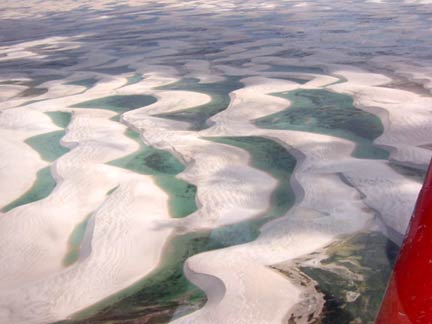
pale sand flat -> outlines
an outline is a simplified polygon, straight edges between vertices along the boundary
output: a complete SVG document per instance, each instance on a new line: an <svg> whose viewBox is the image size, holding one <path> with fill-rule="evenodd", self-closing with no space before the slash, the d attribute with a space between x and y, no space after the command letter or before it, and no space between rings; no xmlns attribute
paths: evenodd
<svg viewBox="0 0 432 324"><path fill-rule="evenodd" d="M26 105L26 116L22 121L12 108L1 118L7 127L1 130L3 150L1 176L8 180L0 190L9 191L6 201L19 197L33 182L37 170L48 165L23 141L29 137L59 129L43 113L47 111L74 112L74 118L61 142L72 149L51 166L58 185L48 198L15 209L2 217L1 255L5 257L4 267L0 268L0 283L9 289L0 292L0 320L9 323L40 323L62 319L130 285L153 269L159 263L163 246L174 227L187 232L199 229L210 229L257 217L267 209L276 180L267 174L249 166L251 156L241 149L204 140L201 136L264 136L285 146L298 160L291 182L297 196L296 204L286 215L263 226L257 241L193 256L185 264L186 275L207 293L209 300L204 308L176 321L182 323L280 323L287 319L290 307L301 300L301 290L268 266L310 253L348 234L373 226L375 218L380 218L387 228L401 235L405 230L420 184L393 171L384 160L362 160L351 157L355 143L340 138L303 132L257 129L251 120L285 109L290 101L268 95L273 92L325 87L329 90L352 95L358 108L374 113L381 118L386 131L374 142L391 149L391 159L399 164L425 167L431 156L430 146L431 100L411 92L385 88L392 78L335 63L350 60L349 54L324 49L304 58L278 59L276 54L293 46L289 41L285 43L270 38L241 43L247 39L247 32L221 33L222 38L240 42L223 48L223 55L210 67L206 60L185 60L185 76L199 78L203 83L220 81L220 74L243 76L244 87L231 93L231 103L228 109L209 119L210 128L200 132L189 131L187 123L154 117L149 114L169 112L209 103L208 95L186 91L162 91L153 88L180 80L180 74L174 67L165 67L164 55L178 55L189 44L181 39L160 41L157 46L149 46L146 54L120 57L104 53L107 43L92 47L73 69L112 68L127 66L144 75L145 79L135 84L127 85L128 72L113 76L97 72L74 72L66 67L62 73L65 82L97 76L98 82L92 89L49 81L42 84L49 91L33 99L44 100ZM127 127L109 120L115 113L101 110L69 108L74 104L111 95L139 94L155 96L159 101L152 105L123 114L122 122L140 132L145 143L168 150L186 164L186 170L178 177L197 185L198 211L183 219L173 221L168 215L166 194L154 185L152 179L103 164L136 151L138 144L123 135ZM30 47L50 44L53 48L72 49L80 47L80 37L51 37L0 48L0 60L7 62L18 59L44 59L44 56L32 51ZM248 8L275 8L273 1L236 3L232 1L181 2L164 0L166 10L181 9L227 13ZM423 63L415 67L405 61L387 57L376 61L430 89L430 74ZM70 267L64 267L62 261L67 252L70 232L92 212L79 260ZM75 1L64 1L60 7L55 1L44 1L44 6L37 6L31 13L34 17L76 9L78 5ZM325 73L282 73L265 71L272 64L326 67ZM30 12L14 1L5 0L3 16L11 18L26 17ZM314 8L312 3L295 3L290 9L300 19ZM106 9L109 1L79 1L92 9ZM286 76L312 78L302 86L279 78ZM16 98L7 102L3 109L19 106L28 99ZM172 32L152 32L147 39L170 36ZM18 181L14 164L26 169ZM252 58L250 62L238 67L233 62ZM181 23L189 13L184 12L174 19ZM262 28L259 22L251 22L247 28ZM129 1L130 6L141 6L143 1ZM168 23L172 17L161 17L160 23ZM191 33L180 31L175 36L186 37ZM374 18L385 17L385 13L376 12ZM333 84L343 76L348 82ZM288 26L283 32L300 31ZM406 3L426 3L430 1L407 1ZM6 97L16 92L4 91ZM119 186L110 196L105 194ZM337 28L337 22L327 28Z"/></svg>

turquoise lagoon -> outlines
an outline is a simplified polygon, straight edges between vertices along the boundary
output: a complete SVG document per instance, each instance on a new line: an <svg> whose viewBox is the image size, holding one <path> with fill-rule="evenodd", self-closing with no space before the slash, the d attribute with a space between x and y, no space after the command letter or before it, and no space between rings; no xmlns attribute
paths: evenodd
<svg viewBox="0 0 432 324"><path fill-rule="evenodd" d="M291 101L291 106L284 110L255 120L256 125L260 128L293 130L316 133L339 137L352 141L357 145L352 154L354 157L370 159L387 159L389 155L387 151L378 147L373 144L374 139L383 134L384 128L379 118L372 114L356 108L353 104L353 99L347 95L334 93L323 89L301 89L297 90L274 94L276 96L287 99Z"/></svg>
<svg viewBox="0 0 432 324"><path fill-rule="evenodd" d="M149 321L149 323L164 323L193 311L203 306L206 301L206 296L200 289L188 281L183 273L183 267L186 259L201 252L222 248L252 241L258 236L260 227L270 220L285 214L295 201L295 197L290 185L290 177L296 164L296 160L283 146L272 140L260 137L222 137L220 138L206 138L209 140L238 147L248 151L252 157L252 165L270 174L277 179L279 184L273 194L271 207L264 213L251 220L231 225L224 226L215 230L175 235L167 244L162 262L157 269L134 285L75 315L74 319L60 322L57 324L86 323L122 323L135 320Z"/></svg>
<svg viewBox="0 0 432 324"><path fill-rule="evenodd" d="M211 98L211 102L199 106L167 113L162 113L154 116L190 123L190 129L198 131L208 127L207 122L208 119L218 113L226 109L230 103L229 93L243 87L242 83L240 83L238 77L227 77L226 80L215 83L200 83L198 79L184 79L172 84L167 85L157 88L160 90L177 90L199 92L209 95Z"/></svg>
<svg viewBox="0 0 432 324"><path fill-rule="evenodd" d="M43 199L49 196L49 195L56 186L56 182L51 173L49 166L38 171L36 175L36 179L31 188L25 192L22 196L5 206L1 209L4 213L16 207ZM38 152L41 158L46 161L51 162L57 159L70 150L64 147L60 143L61 138L65 135L64 129L59 131L56 131L34 136L27 139L24 142ZM57 126L64 128L69 124L71 117L70 113L62 112L47 112L47 114Z"/></svg>

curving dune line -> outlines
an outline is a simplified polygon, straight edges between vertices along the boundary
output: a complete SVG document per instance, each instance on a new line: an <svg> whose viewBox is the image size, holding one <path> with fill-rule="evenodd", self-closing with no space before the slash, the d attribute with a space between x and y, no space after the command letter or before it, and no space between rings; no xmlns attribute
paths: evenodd
<svg viewBox="0 0 432 324"><path fill-rule="evenodd" d="M381 117L385 126L385 132L374 142L390 149L390 162L422 169L426 168L432 155L430 151L420 146L431 143L429 126L432 121L430 105L432 103L431 99L408 91L388 88L380 86L389 82L385 77L378 75L366 75L361 71L344 71L343 67L339 67L337 73L345 76L348 82L330 87L335 91L353 94L359 108L376 113ZM394 170L389 170L387 164L378 166L369 171L369 180L362 180L355 175L350 175L350 182L366 195L367 204L379 211L385 225L400 234L398 240L399 244L408 224L412 209L419 190L418 184L405 178L395 174ZM389 115L385 116L377 111L377 105ZM373 177L371 171L378 176ZM390 182L391 186L384 184ZM410 113L405 113L408 108ZM394 201L399 201L395 205ZM366 181L370 183L365 185Z"/></svg>
<svg viewBox="0 0 432 324"><path fill-rule="evenodd" d="M11 219L1 218L5 223L2 227L3 234L2 239L9 243L1 248L8 246L12 248L11 243L17 244L16 253L23 253L22 264L17 264L20 269L14 269L10 265L5 267L12 277L8 280L9 276L3 272L2 280L10 285L14 282L13 278L20 280L20 275L30 264L34 264L32 276L45 275L53 270L59 270L61 266L60 260L65 251L67 236L76 221L80 220L97 206L98 202L105 198L105 192L115 186L115 182L105 177L96 178L104 171L99 170L90 175L97 165L90 162L92 158L103 159L107 157L107 149L95 149L91 145L81 145L55 162L52 169L55 177L59 184L50 196L45 199L37 201L29 205L24 205L9 212ZM103 124L98 126L96 117L96 123L89 123L91 119L86 121L82 127L75 127L84 120L76 115L69 128L68 133L63 139L64 143L70 142L77 130L81 133L86 129L85 125L96 130L100 126L106 131L113 128ZM92 195L87 195L85 188L91 188L92 183L102 185L105 181L107 187L105 191L101 185L100 191L92 191ZM14 240L9 236L14 236L23 231L29 230L21 223L23 222L35 228L18 240ZM45 240L40 238L38 231L47 231L52 234L47 236ZM42 255L38 253L28 254L27 249L37 249L46 255ZM64 218L55 217L60 213L64 214ZM46 244L54 245L47 250ZM81 168L84 172L75 173ZM117 155L123 154L120 150ZM112 177L108 172L107 176ZM37 267L41 267L40 272Z"/></svg>
<svg viewBox="0 0 432 324"><path fill-rule="evenodd" d="M147 74L144 87L138 82L117 89L118 95L127 96L141 87L159 100L147 107L135 109L123 114L121 120L140 132L145 141L157 148L170 151L188 166L178 177L197 186L198 211L174 223L167 217L167 197L149 177L100 164L125 157L138 149L136 142L125 136L126 127L113 120L115 113L84 107L83 102L100 98L101 91L95 86L80 94L49 100L66 111L73 111L73 119L62 142L73 149L55 162L55 174L59 182L58 188L46 199L30 204L33 210L46 210L46 214L34 219L40 231L48 222L59 235L59 227L49 217L50 202L67 201L62 211L71 215L67 224L62 220L63 233L68 233L92 211L81 245L79 259L63 271L61 263L68 250L68 235L62 235L55 244L59 247L56 256L33 255L25 264L36 264L36 259L45 260L43 269L37 269L26 285L20 288L11 287L1 296L8 300L8 310L3 311L4 317L18 323L56 320L88 306L130 285L154 268L159 261L164 243L175 228L185 233L211 229L210 236L220 239L217 229L255 218L266 210L277 183L266 173L249 166L251 157L241 149L208 141L201 137L235 137L260 136L275 140L296 156L298 163L291 182L297 196L296 204L285 217L266 223L256 241L196 255L185 262L185 271L189 279L206 291L209 300L201 310L179 318L174 322L199 323L229 322L240 317L245 322L272 323L281 321L289 315L289 309L301 300L301 290L268 266L310 253L330 243L343 234L353 233L369 226L374 214L367 206L375 206L370 197L387 198L395 207L409 209L419 185L411 182L390 168L384 160L377 160L371 173L370 163L351 157L355 144L342 138L299 131L258 129L252 121L282 111L289 103L285 99L274 97L270 93L316 87L318 76L303 84L286 80L252 77L241 80L246 86L231 93L231 104L210 119L210 129L199 132L190 131L185 123L151 115L172 111L171 91L156 89L157 85L172 81ZM199 93L173 90L176 94L176 110L187 109L208 98ZM151 206L155 217L138 224L127 216ZM132 264L138 253L150 245L156 253L143 264ZM13 309L22 309L21 300L24 296L38 304L37 313L30 306L16 314ZM156 223L159 232L143 241L138 228L148 228L151 232ZM101 272L93 265L103 261L111 266ZM351 81L346 75L347 82L330 85L333 91ZM393 191L380 192L383 180ZM28 105L36 111L44 106L36 102ZM22 217L32 217L29 208L23 208ZM270 302L275 312L269 313L264 297ZM112 236L119 245L106 247ZM388 225L397 232L404 224ZM103 284L107 277L113 284L108 287ZM115 268L125 262L132 262L126 267ZM92 190L92 197L86 194L88 188L97 188ZM120 185L108 198L105 194ZM386 224L385 213L391 206L380 214ZM130 233L131 228L137 228L136 236ZM68 108L65 103L83 107ZM71 290L63 299L59 294ZM86 298L80 295L78 291L86 291ZM116 88L121 82L115 81L111 85ZM67 285L81 288L68 290ZM262 282L259 291L255 282ZM15 277L22 282L23 274ZM57 287L55 291L43 287ZM274 295L280 296L275 304ZM345 182L338 176L344 174ZM126 251L124 246L134 246ZM150 189L152 196L145 196ZM352 214L359 215L354 221Z"/></svg>
<svg viewBox="0 0 432 324"><path fill-rule="evenodd" d="M134 3L140 9L118 7L114 10L96 1L78 8L76 3L66 3L60 9L50 2L48 10L58 13L69 8L77 8L77 16L84 17L83 27L61 15L59 23L67 34L76 29L75 36L43 38L13 43L0 49L0 60L7 64L12 84L2 84L1 145L9 151L2 153L2 193L9 191L2 206L18 198L31 187L38 171L49 166L25 141L37 148L49 135L63 127L43 113L73 112L73 120L61 142L71 150L58 159L59 153L41 157L53 161L52 170L58 185L46 198L12 209L2 217L0 283L0 319L9 323L34 323L60 320L107 297L120 298L128 294L144 276L151 282L142 289L167 287L150 285L155 271L175 269L173 277L181 276L182 256L170 263L173 254L187 250L186 275L207 293L208 300L203 309L190 313L205 300L195 287L191 296L177 298L179 309L155 308L156 317L188 323L272 323L286 321L302 300L303 289L270 267L281 262L294 263L340 239L361 230L380 229L395 241L400 240L419 188L419 182L400 173L402 167L422 168L430 157L430 99L409 90L392 89L386 85L396 81L386 76L335 64L341 62L365 63L383 37L394 34L393 24L388 24L377 3L349 3L369 27L346 35L356 20L349 10L346 19L334 20L334 5L328 2L279 4L272 1L247 3L211 1L184 3L168 0L163 3L168 14L162 16L159 5ZM323 89L355 97L354 106L381 118L385 132L372 143L390 152L390 163L382 156L374 161L354 158L357 138L307 130L259 129L256 121L295 107L294 99L274 97L275 92L311 90ZM276 142L297 158L296 168L289 182L296 195L295 205L280 218L269 222L265 216L285 190L273 173L262 169L245 147L207 141L211 138L237 138L262 138ZM173 173L167 179L128 171L150 156L127 132L125 125L140 132L141 139L156 150L167 150L186 165L186 169L175 178ZM185 218L168 218L173 197L169 181L177 182L181 193L187 181L197 188L196 211L193 205L178 213ZM386 62L386 57L376 62L430 89L425 62L415 68L408 63L392 59L396 66ZM70 237L85 219L87 223L75 262L65 265L63 260L70 252ZM398 23L413 20L410 7L384 6ZM232 79L241 81L245 86L211 94L211 89ZM347 50L329 50L325 41L336 33ZM129 99L151 96L158 100L141 110L142 101L126 108ZM14 17L28 15L21 7L11 11L9 2L3 15ZM16 73L14 63L27 62L29 73ZM176 81L198 78L184 88L175 88ZM254 18L240 24L237 10ZM175 235L171 242L178 250L163 249L170 235ZM401 39L418 51L418 43L401 35ZM405 49L390 36L389 48ZM315 24L317 16L324 16L329 24ZM323 37L318 46L313 36L318 30ZM191 307L185 306L187 298L200 300ZM107 9L100 15L89 12L90 8ZM270 19L263 11L279 8ZM103 36L95 32L97 28L108 30ZM197 127L193 130L190 122L198 117ZM372 50L363 51L363 39ZM21 177L15 165L26 169ZM284 28L288 16L294 24ZM146 291L144 297L151 300L153 296ZM372 137L365 147L371 149Z"/></svg>
<svg viewBox="0 0 432 324"><path fill-rule="evenodd" d="M197 139L191 132L183 131L181 136L178 135L181 133L177 132L171 136L166 136L169 135L170 131L166 121L161 122L157 119L150 117L147 118L148 122L152 124L153 127L146 127L146 122L145 113L144 109L130 112L123 117L133 124L134 124L139 128L145 128L146 130L143 136L149 141L155 140L155 143L158 143L161 147L170 148L168 147L175 148L175 152L180 152L184 158L188 156L194 156L193 165L188 168L186 172L182 174L182 178L186 178L190 181L195 183L192 179L196 179L200 182L196 183L198 187L198 198L200 202L203 206L208 206L217 196L214 188L211 195L212 201L206 202L207 197L202 194L206 187L205 183L202 179L208 178L209 173L211 174L217 171L217 163L206 163L206 169L199 167L199 165L205 161L210 161L202 151L209 150L199 142L202 140ZM205 312L206 316L218 316L215 314L227 314L224 307L228 307L229 302L225 302L225 301L209 307L208 303L204 310L185 317L185 321L191 320L192 317L197 321L203 321L204 317L203 312ZM199 213L201 218L199 222L194 220L199 216L194 214L190 216L185 219L182 226L187 228L196 229L197 222L201 228L208 226L216 227L225 224L220 221L215 223L215 222L209 224L205 223L206 218L204 218L206 210L201 209L196 213ZM294 256L303 254L308 251L313 251L314 248L317 248L331 241L335 234L333 233L323 235L322 240L317 240L316 236L314 231L314 245L307 247L307 250L296 246L292 247L294 250ZM210 252L202 255L198 255L192 258L187 262L188 268L192 270L190 276L193 281L194 276L193 273L203 273L200 271L196 271L198 270L194 264L200 264L205 261L196 261L201 260L202 256L206 256L213 253L222 253L220 252ZM246 254L247 256L244 262L253 262L255 267L258 267L258 264L256 260L263 257L263 251L256 252L247 252ZM274 315L279 316L279 320L286 315L286 305L294 305L298 298L290 297L285 297L290 299L288 300L284 300L284 307L281 306L281 312ZM238 277L233 279L224 278L224 283L225 287L231 287L231 285L235 284L240 286L241 282ZM283 254L283 259L279 255L279 259L277 256L268 256L272 260L267 263L261 263L262 265L269 264L279 261L287 258L286 250L280 253ZM160 131L157 126L164 128L164 142L160 143L157 139L157 135ZM244 134L239 134L238 127L236 132L231 129L228 129L232 132L227 131L228 126L224 125L224 135L228 134L231 135L246 135ZM231 255L230 251L233 250L233 251L237 248L233 248L229 249L222 249L223 253L224 257L229 261ZM220 130L219 126L216 122L216 125L206 132L213 136ZM322 226L330 227L331 221L327 220L322 224L317 224L316 232ZM264 321L270 321L276 318L261 318L259 314L259 310L257 309L256 313L253 314ZM279 282L277 278L281 278L279 274L275 274L277 277L268 276L270 282ZM235 169L232 153L231 152L230 160L229 169ZM333 181L337 182L340 180L336 177L337 179L328 178L327 180L323 179L324 183L330 183L327 181ZM219 149L217 155L220 156L225 154L226 148L223 149ZM286 291L296 291L290 284L285 287ZM357 193L345 185L347 191L352 192L351 195L355 196ZM225 296L229 296L235 289L232 290L227 288ZM297 226L305 226L306 224L299 219L295 221L301 223ZM248 280L252 280L254 278L252 277L246 281L243 281L243 285L248 282L247 287L251 286ZM360 225L353 224L354 228L359 228L365 222L360 222ZM347 145L347 152L350 152L352 149L352 145ZM244 126L245 132L253 126L247 126L247 124ZM245 248L251 245L255 246L254 243L246 244L244 250L250 251ZM296 235L303 236L308 236L299 231ZM213 208L213 217L215 217L214 212L216 210L220 210L220 207L216 208ZM243 269L243 266L238 265L236 268L238 272L239 271L237 268ZM267 272L268 271L273 272L270 270L263 267L263 271ZM207 172L207 176L205 178L201 172ZM314 215L312 212L311 217L316 217L320 214ZM139 118L135 117L135 120L132 119L135 115L139 115ZM341 219L337 219L333 222L338 223ZM280 245L278 244L271 244L272 247ZM214 146L216 145L206 143L208 144L206 146ZM223 275L218 273L217 277L221 277ZM276 105L275 108L280 109L281 107ZM215 274L209 271L208 274L214 275ZM188 153L191 149L194 154ZM235 192L231 193L231 197L234 197L234 193ZM336 193L336 196L341 196L340 193ZM252 253L253 259L248 255ZM213 154L212 160L216 161ZM286 238L291 242L292 238ZM232 298L236 298L236 294L235 293ZM222 217L224 213L219 213L221 216ZM238 218L233 221L240 221ZM239 183L236 183L236 187L238 187ZM229 316L224 319L229 320ZM192 171L194 178L191 177ZM236 201L237 206L240 202ZM239 214L239 208L236 214ZM197 278L198 282L203 279L198 279ZM236 119L230 118L231 121ZM273 237L273 235L269 235L269 237ZM282 244L282 246L286 246L286 244ZM319 135L314 135L319 138ZM263 195L260 195L261 200ZM207 256L206 258L205 258L208 263ZM241 265L241 258L239 261ZM211 294L210 290L207 292ZM221 317L217 319L222 320ZM219 177L222 174L218 174ZM295 229L299 229L296 226ZM336 233L340 233L337 230ZM259 242L259 238L258 240L255 242ZM255 251L252 248L251 251ZM189 264L193 264L190 267ZM237 307L239 304L237 301ZM183 321L180 318L179 321ZM248 178L251 179L250 175ZM328 204L331 205L330 201ZM233 175L231 173L231 178ZM339 218L342 216L340 214ZM246 313L246 308L244 312ZM238 112L238 109L235 111ZM320 145L323 143L319 143ZM224 205L225 209L227 209ZM256 90L255 93L256 96Z"/></svg>
<svg viewBox="0 0 432 324"><path fill-rule="evenodd" d="M33 151L28 145L24 143L24 140L30 137L47 132L58 130L58 127L52 124L48 116L39 113L35 111L28 111L25 116L17 109L13 110L3 111L0 116L2 149L1 154L1 166L0 170L2 181L0 185L2 192L0 200L0 206L3 207L18 197L28 189L35 180L37 171L47 166L46 162L40 159L37 152ZM21 168L16 168L17 164Z"/></svg>
<svg viewBox="0 0 432 324"><path fill-rule="evenodd" d="M309 253L333 241L338 235L356 232L366 226L374 217L373 212L368 211L358 192L341 180L335 170L341 171L352 179L359 176L366 184L366 188L380 188L382 180L395 190L393 196L388 192L374 191L375 196L382 198L382 194L397 207L405 206L405 214L412 207L418 188L418 183L412 183L389 168L385 161L376 160L377 167L372 174L364 162L350 157L354 145L346 140L315 134L294 132L290 131L267 131L255 129L251 124L242 124L237 116L244 110L244 116L259 117L252 103L247 101L247 86L240 96L236 91L232 95L234 100L228 109L212 118L216 125L204 132L213 135L245 136L252 132L277 139L302 153L303 158L294 175L303 188L303 200L290 212L290 216L266 225L260 238L256 241L245 245L244 249L259 259L263 258L270 265L287 259L289 255L293 258ZM217 314L227 314L226 303L208 305L201 311L184 318L184 321L193 320L199 322ZM196 265L209 260L214 251L193 258L187 262L193 264L193 273L199 272ZM231 249L236 258L241 247L221 250L225 258L229 259ZM270 102L275 102L274 111L280 111L281 105L276 104L276 98L267 98L267 108ZM315 191L328 193L320 201ZM254 100L259 100L258 89L254 89ZM359 215L356 223L349 215ZM268 253L268 245L278 252ZM214 275L206 265L206 273ZM370 175L365 179L365 167ZM169 143L178 150L178 144ZM237 100L246 104L235 105ZM224 282L225 287L229 287L226 278ZM229 315L224 317L224 321L229 321ZM142 117L139 125L145 125ZM260 251L264 245L266 254ZM231 110L236 117L230 116ZM374 183L366 179L373 178ZM403 192L400 184L404 183ZM399 197L406 197L402 202ZM412 189L407 188L409 182ZM227 289L226 296L231 293ZM333 206L340 206L336 210Z"/></svg>
<svg viewBox="0 0 432 324"><path fill-rule="evenodd" d="M83 308L129 285L154 267L159 261L161 250L171 231L168 227L155 232L151 230L162 220L169 219L167 195L154 184L153 178L104 165L104 163L121 157L137 148L137 143L123 134L127 127L111 120L115 113L91 109L78 111L74 109L72 121L68 127L66 135L61 140L63 144L73 149L54 162L53 169L58 185L48 197L9 211L10 219L2 218L2 257L5 262L10 258L18 258L21 262L4 263L1 269L3 289L1 295L2 305L1 320L13 323L33 323L58 320L75 311ZM95 209L86 228L78 260L71 266L65 269L62 261L67 253L69 235L77 224ZM36 103L32 105L33 114L28 114L30 126L37 116L47 115L37 111L40 105ZM28 142L38 149L47 135L41 135ZM57 158L57 154L41 155L50 161ZM149 249L144 263L140 257L144 249ZM58 108L65 98L52 99ZM3 120L12 115L13 109L2 114ZM106 193L119 185L118 189L107 198ZM141 216L142 210L147 210L145 219ZM100 268L94 265L106 263L106 267ZM145 236L141 235L143 230L151 231ZM82 284L83 289L72 290ZM77 95L76 101L84 100ZM15 122L14 128L22 126ZM65 106L64 111L73 111ZM122 267L130 261L130 266ZM40 237L45 232L49 235ZM24 300L32 302L23 304ZM86 298L82 298L84 290ZM134 235L130 229L135 229Z"/></svg>

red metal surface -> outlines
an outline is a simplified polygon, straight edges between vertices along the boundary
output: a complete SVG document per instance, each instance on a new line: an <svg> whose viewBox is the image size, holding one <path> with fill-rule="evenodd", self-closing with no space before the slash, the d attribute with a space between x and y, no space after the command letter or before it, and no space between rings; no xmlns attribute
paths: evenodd
<svg viewBox="0 0 432 324"><path fill-rule="evenodd" d="M403 244L391 278L377 319L375 324L428 324L432 323L432 160L422 189L419 195L412 219Z"/></svg>

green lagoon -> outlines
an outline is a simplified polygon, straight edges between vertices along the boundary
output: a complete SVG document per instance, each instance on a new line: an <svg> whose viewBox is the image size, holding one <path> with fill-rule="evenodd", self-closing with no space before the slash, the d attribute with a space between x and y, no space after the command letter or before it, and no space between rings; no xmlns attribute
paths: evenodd
<svg viewBox="0 0 432 324"><path fill-rule="evenodd" d="M36 151L38 152L40 156L43 160L52 162L57 159L61 156L69 151L69 149L61 145L60 142L61 138L65 135L65 131L61 130L35 136L27 139L25 143L32 147Z"/></svg>
<svg viewBox="0 0 432 324"><path fill-rule="evenodd" d="M251 220L222 227L214 230L177 235L167 244L162 262L157 269L134 285L75 315L73 320L62 321L57 324L124 323L138 319L143 322L150 323L166 323L173 319L189 313L203 306L206 301L205 293L187 280L183 273L184 262L188 258L199 253L249 242L257 238L261 226L270 220L285 214L294 203L295 197L290 185L290 177L296 164L296 160L283 146L272 140L260 137L223 137L206 139L239 147L246 150L252 155L252 166L267 172L279 180L279 184L272 196L272 203L270 208L264 213Z"/></svg>
<svg viewBox="0 0 432 324"><path fill-rule="evenodd" d="M156 102L157 101L155 97L147 95L115 95L86 101L70 106L73 108L89 108L104 109L113 111L119 114L113 119L118 121L120 115L128 111L147 106Z"/></svg>
<svg viewBox="0 0 432 324"><path fill-rule="evenodd" d="M276 96L290 100L291 106L284 110L255 120L256 125L261 128L294 130L328 135L343 138L354 142L356 147L352 154L353 157L369 159L388 159L389 153L373 144L374 140L383 133L384 128L379 118L372 114L357 108L353 105L353 99L347 95L334 93L327 90L319 89L301 89L297 90L274 94Z"/></svg>
<svg viewBox="0 0 432 324"><path fill-rule="evenodd" d="M342 241L331 244L326 250L328 257L322 260L319 267L300 267L303 272L318 283L316 287L318 291L324 294L325 304L322 314L321 323L325 324L344 323L373 323L378 311L399 250L398 246L379 232L357 233Z"/></svg>
<svg viewBox="0 0 432 324"><path fill-rule="evenodd" d="M157 149L153 147L144 145L139 139L139 134L129 129L125 134L139 143L141 148L138 151L119 159L110 162L107 164L127 169L134 172L142 174L153 175L156 183L159 186L169 195L169 207L172 216L178 218L184 217L196 210L195 195L197 190L195 186L177 178L175 176L184 170L184 165L171 154L166 151Z"/></svg>
<svg viewBox="0 0 432 324"><path fill-rule="evenodd" d="M127 78L127 84L126 82L125 86L135 84L143 80L144 80L144 78L142 74L138 73L134 73L133 75Z"/></svg>
<svg viewBox="0 0 432 324"><path fill-rule="evenodd" d="M33 202L40 200L47 197L52 192L56 185L56 181L51 174L50 167L46 167L38 171L36 175L36 180L30 189L19 198L12 202L2 208L2 212L7 212L16 207Z"/></svg>
<svg viewBox="0 0 432 324"><path fill-rule="evenodd" d="M75 81L72 81L64 84L69 85L73 85L82 86L88 89L92 88L99 80L96 78L89 78L85 79Z"/></svg>
<svg viewBox="0 0 432 324"><path fill-rule="evenodd" d="M69 249L63 261L64 266L69 266L76 262L78 260L79 256L80 248L82 241L84 238L85 233L89 219L90 219L90 215L85 218L85 220L78 224L74 229L69 239Z"/></svg>
<svg viewBox="0 0 432 324"><path fill-rule="evenodd" d="M68 126L71 121L71 117L72 117L71 113L67 112L55 111L51 112L47 112L44 114L46 114L50 117L54 124L56 124L58 127L65 128Z"/></svg>
<svg viewBox="0 0 432 324"><path fill-rule="evenodd" d="M214 83L199 83L199 80L194 78L186 79L164 86L156 88L160 90L177 90L199 92L209 95L211 98L211 102L196 107L180 110L168 113L163 113L155 115L155 116L189 123L191 130L199 131L207 128L207 120L211 117L227 108L230 103L229 93L235 90L242 88L243 84L239 82L240 77L227 77L225 81Z"/></svg>
<svg viewBox="0 0 432 324"><path fill-rule="evenodd" d="M4 213L16 207L46 198L56 186L56 182L51 173L49 166L38 171L36 175L36 179L31 188L20 197L14 201L8 204L1 209ZM60 130L30 137L24 141L27 144L40 154L41 159L50 162L54 161L64 154L68 152L68 148L64 147L60 144L60 140L65 134L65 130ZM47 114L57 126L64 128L69 124L71 117L70 113L60 112L47 112Z"/></svg>

